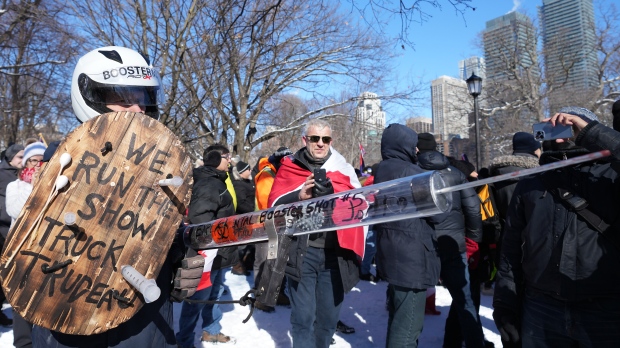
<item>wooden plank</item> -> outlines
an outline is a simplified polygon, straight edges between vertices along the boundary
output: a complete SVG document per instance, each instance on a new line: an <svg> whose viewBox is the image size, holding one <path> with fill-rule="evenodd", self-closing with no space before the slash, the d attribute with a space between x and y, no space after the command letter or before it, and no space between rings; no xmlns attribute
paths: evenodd
<svg viewBox="0 0 620 348"><path fill-rule="evenodd" d="M55 331L71 334L87 335L107 331L130 319L145 304L142 295L124 280L120 271L122 265L130 265L148 278L156 278L162 266L190 197L192 163L179 139L164 125L142 114L126 112L103 114L83 124L69 134L45 168L22 212L8 236L0 261L0 276L5 293L13 308L28 321ZM71 155L72 161L61 171L69 180L69 184L46 205L60 169L59 157L65 152ZM158 181L169 176L181 176L184 185L177 187L159 187ZM64 225L64 215L69 212L76 215L75 226ZM47 274L41 269L65 262L72 263ZM130 299L130 304L118 300L114 294ZM111 150L101 153L107 141L111 144Z"/></svg>

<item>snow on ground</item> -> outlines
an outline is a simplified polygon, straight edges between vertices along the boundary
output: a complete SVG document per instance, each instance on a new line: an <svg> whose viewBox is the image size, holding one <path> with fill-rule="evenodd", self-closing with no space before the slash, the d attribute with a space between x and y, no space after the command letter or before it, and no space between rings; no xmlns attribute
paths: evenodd
<svg viewBox="0 0 620 348"><path fill-rule="evenodd" d="M386 282L376 283L362 281L346 296L341 312L342 321L356 329L356 333L344 335L337 332L335 336L336 344L330 347L337 348L353 347L357 348L372 347L384 347L388 317L388 313L385 307ZM278 347L291 347L290 324L290 308L278 306L273 314L255 310L253 317L245 324L241 323L249 313L249 307L229 304L223 306L222 332L235 338L237 347L258 347L263 348ZM420 347L441 348L445 321L451 301L448 291L442 287L437 287L436 304L441 315L436 316L426 315L424 326L419 342ZM225 274L225 284L228 290L221 300L237 300L247 292L253 284L253 276L238 276L229 272ZM501 344L499 335L492 318L492 297L482 295L480 313L485 337L499 348ZM12 347L13 334L11 328L0 327L0 348ZM175 331L178 331L178 319L182 305L177 303L174 308L175 314ZM200 347L200 330L196 329L195 347ZM5 304L3 308L5 314L12 316L10 308Z"/></svg>

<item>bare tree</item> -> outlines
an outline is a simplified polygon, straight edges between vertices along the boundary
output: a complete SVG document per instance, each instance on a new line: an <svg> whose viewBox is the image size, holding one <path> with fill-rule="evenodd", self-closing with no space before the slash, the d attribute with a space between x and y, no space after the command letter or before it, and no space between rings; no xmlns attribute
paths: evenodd
<svg viewBox="0 0 620 348"><path fill-rule="evenodd" d="M301 3L291 0L230 0L204 1L161 0L157 1L135 0L128 2L117 0L104 0L99 2L83 2L74 4L75 15L83 24L83 29L92 38L90 45L113 44L127 46L149 54L164 80L167 99L162 107L161 121L183 138L191 152L198 158L206 145L218 142L232 145L232 150L245 159L248 153L262 142L298 128L310 117L329 117L331 108L355 100L358 89L377 84L387 75L388 67L385 63L390 54L385 42L368 30L360 29L339 11L337 3L320 0L312 0ZM270 101L280 95L294 93L303 96L304 100L316 107L286 124L268 132L263 118L272 113ZM333 100L328 94L347 88L355 92L340 100ZM414 91L408 91L397 98L405 98Z"/></svg>
<svg viewBox="0 0 620 348"><path fill-rule="evenodd" d="M0 131L0 139L5 142L18 142L41 133L47 140L57 139L75 124L71 116L69 90L72 54L79 42L79 38L70 32L67 22L67 15L64 11L65 4L60 1L43 2L39 0L33 1L22 0L5 2L0 12L0 123L3 127Z"/></svg>
<svg viewBox="0 0 620 348"><path fill-rule="evenodd" d="M352 12L358 12L361 16L363 21L380 35L386 37L388 36L385 29L391 21L397 20L400 21L401 29L398 34L397 38L404 50L406 45L415 49L414 25L422 24L432 18L432 11L439 10L443 10L444 4L448 5L449 9L453 10L456 16L460 17L466 22L465 15L468 10L475 11L476 8L471 5L472 0L401 0L397 1L383 0L347 0L351 5Z"/></svg>

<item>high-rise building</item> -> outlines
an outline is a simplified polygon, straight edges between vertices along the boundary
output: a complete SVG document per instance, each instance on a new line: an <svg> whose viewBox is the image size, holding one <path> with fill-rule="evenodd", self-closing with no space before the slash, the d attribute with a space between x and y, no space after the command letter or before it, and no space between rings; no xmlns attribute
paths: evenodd
<svg viewBox="0 0 620 348"><path fill-rule="evenodd" d="M433 133L433 128L432 119L427 117L413 117L406 120L406 126L412 129L417 133Z"/></svg>
<svg viewBox="0 0 620 348"><path fill-rule="evenodd" d="M555 103L565 103L567 100L557 100L563 95L571 95L593 89L597 86L598 67L596 47L596 41L593 0L543 0L543 5L538 8L542 26L543 45L545 54L546 72L547 80L555 86L556 94L550 96L550 106L553 111ZM565 69L570 66L570 71L566 74Z"/></svg>
<svg viewBox="0 0 620 348"><path fill-rule="evenodd" d="M459 61L459 76L462 80L466 80L473 74L474 74L482 78L483 80L486 79L486 70L484 58L475 56Z"/></svg>
<svg viewBox="0 0 620 348"><path fill-rule="evenodd" d="M381 160L380 147L381 138L385 125L386 116L381 105L381 101L376 93L365 92L360 95L360 99L356 109L356 120L359 127L360 135L360 144L365 147L366 153L365 160L367 164L375 163Z"/></svg>
<svg viewBox="0 0 620 348"><path fill-rule="evenodd" d="M537 119L537 115L526 108L506 108L507 105L521 104L522 99L527 96L514 91L519 90L531 91L540 88L540 70L537 57L537 37L535 28L531 20L527 15L515 11L486 22L486 27L483 33L483 40L485 56L486 78L483 82L483 108L496 110L484 122L489 126L481 130L481 163L486 166L493 157L505 154L502 146L493 146L489 144L501 144L510 140L515 132L531 129L531 125ZM532 87L525 88L526 84Z"/></svg>
<svg viewBox="0 0 620 348"><path fill-rule="evenodd" d="M466 82L461 79L445 76L441 76L431 82L432 114L434 134L444 139L460 138L462 139L469 138L468 125L468 113L472 108L472 99L468 94Z"/></svg>
<svg viewBox="0 0 620 348"><path fill-rule="evenodd" d="M485 56L486 76L489 79L512 79L511 75L508 71L513 68L524 69L537 64L536 53L536 38L535 29L529 17L521 13L515 12L511 12L507 14L486 22L486 27L483 33L483 39Z"/></svg>
<svg viewBox="0 0 620 348"><path fill-rule="evenodd" d="M381 133L385 127L385 113L382 109L381 105L381 101L375 93L368 92L364 92L360 97L356 111L356 118L358 123L362 125L366 133L371 134Z"/></svg>

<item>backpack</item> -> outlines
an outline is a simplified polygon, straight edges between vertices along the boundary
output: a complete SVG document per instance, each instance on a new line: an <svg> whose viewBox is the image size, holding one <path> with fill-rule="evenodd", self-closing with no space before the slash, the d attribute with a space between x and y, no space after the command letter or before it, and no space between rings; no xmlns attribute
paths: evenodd
<svg viewBox="0 0 620 348"><path fill-rule="evenodd" d="M479 243L480 249L480 253L479 274L482 281L490 281L494 279L497 271L496 262L497 255L496 252L496 243L499 241L501 229L500 219L491 187L488 184L475 188L480 202L482 221L482 225L483 237L481 243Z"/></svg>
<svg viewBox="0 0 620 348"><path fill-rule="evenodd" d="M476 189L480 203L482 220L483 236L482 242L489 244L496 244L499 240L501 228L500 219L492 191L488 184L485 185L481 186Z"/></svg>

